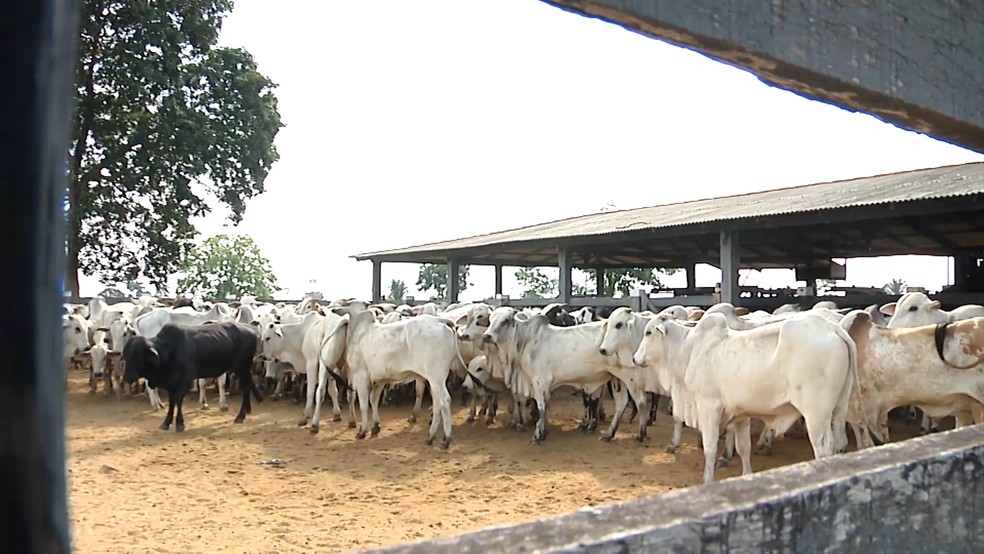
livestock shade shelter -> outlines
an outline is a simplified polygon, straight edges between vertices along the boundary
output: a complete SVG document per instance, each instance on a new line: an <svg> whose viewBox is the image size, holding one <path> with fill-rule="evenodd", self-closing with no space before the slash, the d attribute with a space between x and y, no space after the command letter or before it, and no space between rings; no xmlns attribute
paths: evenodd
<svg viewBox="0 0 984 554"><path fill-rule="evenodd" d="M491 265L496 267L496 294L502 291L501 266L560 266L560 301L572 302L571 268L591 269L643 267L685 268L688 273L688 289L694 289L694 265L701 262L722 268L721 300L735 302L739 297L738 268L795 268L803 274L823 278L832 266L831 259L912 254L951 256L956 260L955 285L962 286L978 271L978 260L984 252L984 163L971 163L641 208L587 215L487 234L405 248L354 255L355 259L373 261L373 299L381 299L381 266L382 262L448 263L450 300L457 300L457 279L451 278L462 264Z"/></svg>

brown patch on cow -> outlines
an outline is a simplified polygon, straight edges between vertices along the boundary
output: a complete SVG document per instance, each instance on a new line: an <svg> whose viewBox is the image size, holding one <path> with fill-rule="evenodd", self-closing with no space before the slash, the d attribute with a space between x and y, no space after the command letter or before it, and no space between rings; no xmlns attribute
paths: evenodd
<svg viewBox="0 0 984 554"><path fill-rule="evenodd" d="M736 316L742 316L746 315L750 313L748 309L743 307L734 307L734 312Z"/></svg>
<svg viewBox="0 0 984 554"><path fill-rule="evenodd" d="M702 318L705 313L705 311L701 309L690 311L687 316L687 321L698 321Z"/></svg>
<svg viewBox="0 0 984 554"><path fill-rule="evenodd" d="M980 317L959 321L950 325L947 331L947 339L950 340L958 333L962 334L965 338L963 344L962 353L966 355L980 360L984 355L984 317Z"/></svg>

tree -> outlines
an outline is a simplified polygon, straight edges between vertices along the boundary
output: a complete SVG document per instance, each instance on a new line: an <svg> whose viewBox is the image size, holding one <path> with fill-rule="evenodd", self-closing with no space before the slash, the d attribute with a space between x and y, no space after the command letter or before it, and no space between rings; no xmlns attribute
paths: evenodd
<svg viewBox="0 0 984 554"><path fill-rule="evenodd" d="M893 295L901 295L905 293L908 284L904 280L895 278L888 283L883 286L883 289L886 294Z"/></svg>
<svg viewBox="0 0 984 554"><path fill-rule="evenodd" d="M66 288L78 295L78 271L99 275L105 280L123 281L143 275L159 289L165 290L168 276L176 270L197 232L189 220L210 211L203 195L213 196L230 209L234 224L242 220L246 199L262 193L269 168L279 158L273 142L282 125L272 90L277 86L259 72L251 55L243 49L216 47L221 22L232 9L232 0L200 0L145 2L118 0L83 0L72 141L69 151L68 226Z"/></svg>
<svg viewBox="0 0 984 554"><path fill-rule="evenodd" d="M407 290L405 283L401 280L397 280L393 279L390 284L389 301L396 303L403 303Z"/></svg>
<svg viewBox="0 0 984 554"><path fill-rule="evenodd" d="M179 291L193 294L201 298L210 298L223 300L229 296L240 298L245 295L268 298L281 289L276 286L276 278L272 272L269 261L261 255L260 250L249 236L217 235L206 240L202 245L192 248L182 267L182 271L187 275L178 282Z"/></svg>
<svg viewBox="0 0 984 554"><path fill-rule="evenodd" d="M150 293L142 284L134 279L126 280L125 285L131 296L138 298L142 296Z"/></svg>
<svg viewBox="0 0 984 554"><path fill-rule="evenodd" d="M551 298L557 296L558 292L558 279L549 277L541 268L535 267L525 267L517 269L515 276L520 285L524 288L523 295L524 298Z"/></svg>
<svg viewBox="0 0 984 554"><path fill-rule="evenodd" d="M447 265L443 264L422 264L419 270L418 277L416 284L417 289L423 292L433 290L438 298L445 299L447 290ZM465 291L470 284L467 280L470 270L470 266L466 265L461 265L459 269L458 281L459 285L459 292Z"/></svg>
<svg viewBox="0 0 984 554"><path fill-rule="evenodd" d="M664 269L638 268L629 269L606 269L604 275L604 290L597 293L601 296L614 296L616 292L621 292L622 296L630 296L634 288L641 286L649 286L658 287L662 286L661 275L672 275L678 270L674 268ZM596 269L587 269L586 273L590 282L595 282L597 273Z"/></svg>

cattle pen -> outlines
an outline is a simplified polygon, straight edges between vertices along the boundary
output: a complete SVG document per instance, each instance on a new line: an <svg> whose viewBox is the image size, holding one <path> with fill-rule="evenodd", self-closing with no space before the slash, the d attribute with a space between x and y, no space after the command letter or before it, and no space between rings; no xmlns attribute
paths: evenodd
<svg viewBox="0 0 984 554"><path fill-rule="evenodd" d="M785 303L814 304L818 299L809 287L798 296L796 289L768 290L739 286L739 269L795 268L797 280L843 279L845 267L833 259L913 254L953 257L955 283L936 297L946 306L984 301L984 272L979 261L984 248L984 163L969 163L701 200L588 215L481 235L405 248L359 254L352 257L373 262L373 301L381 301L383 263L423 263L448 264L448 300L457 302L459 268L465 264L495 266L495 298L501 304L521 306L559 302L573 306L630 305L645 309L680 304L707 307L722 300L751 309L774 309ZM683 268L687 277L686 288L649 291L635 298L610 298L574 295L571 274L573 269L595 269L600 291L606 269L637 268ZM552 299L502 299L503 267L558 266L559 296ZM880 292L848 290L846 295L834 298L843 307L860 307L896 299ZM697 288L694 267L699 263L712 265L722 270L720 287Z"/></svg>

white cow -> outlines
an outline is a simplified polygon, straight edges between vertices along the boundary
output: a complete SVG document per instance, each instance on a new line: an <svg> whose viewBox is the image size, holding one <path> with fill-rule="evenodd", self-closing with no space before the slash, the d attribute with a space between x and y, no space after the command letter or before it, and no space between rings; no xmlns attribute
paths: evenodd
<svg viewBox="0 0 984 554"><path fill-rule="evenodd" d="M101 378L104 382L104 395L108 397L113 388L111 363L113 359L121 354L110 349L111 340L108 328L97 328L93 334L93 345L80 356L90 360L89 393L94 394L97 389L97 383Z"/></svg>
<svg viewBox="0 0 984 554"><path fill-rule="evenodd" d="M616 411L608 431L601 438L607 442L613 438L628 401L628 394L632 397L641 413L646 413L647 401L642 385L640 371L636 368L627 369L602 354L599 347L603 336L603 322L595 322L569 327L557 327L549 324L548 318L540 313L524 321L518 318L514 308L502 307L493 311L489 328L483 336L483 341L494 345L498 350L497 355L510 359L514 368L505 380L514 394L531 398L538 404L539 416L532 440L533 444L539 444L546 438L550 392L562 386L572 386L593 395L613 378L619 379L626 386L613 388L616 404ZM638 440L645 439L647 418L640 416Z"/></svg>
<svg viewBox="0 0 984 554"><path fill-rule="evenodd" d="M910 292L902 295L898 301L883 305L880 310L883 314L891 316L886 325L891 328L907 328L939 324L950 323L971 318L984 316L984 306L976 305L963 305L951 311L943 310L940 302L931 300L924 292ZM938 429L938 425L931 417L924 413L921 427L924 434ZM961 414L962 418L966 419L970 414Z"/></svg>
<svg viewBox="0 0 984 554"><path fill-rule="evenodd" d="M81 354L90 348L91 344L90 335L90 323L86 319L79 315L68 315L63 317L63 363L67 385L68 373L73 358Z"/></svg>
<svg viewBox="0 0 984 554"><path fill-rule="evenodd" d="M345 356L349 371L349 379L358 396L362 419L357 438L364 438L369 430L369 407L373 412L372 435L379 433L378 407L383 384L401 381L417 376L423 377L430 386L432 401L432 418L426 444L432 444L442 423L445 436L440 448L447 449L452 439L450 406L451 400L446 384L452 361L458 354L457 338L452 325L447 320L433 316L419 316L389 324L378 324L371 312L361 312L351 316L348 326Z"/></svg>
<svg viewBox="0 0 984 554"><path fill-rule="evenodd" d="M261 348L263 359L270 361L281 361L289 363L293 366L296 372L304 371L307 378L306 385L306 400L302 417L298 421L298 426L306 425L314 410L314 397L317 386L318 373L317 348L304 350L305 338L309 330L325 318L316 312L308 312L300 322L281 324L271 323L261 330Z"/></svg>
<svg viewBox="0 0 984 554"><path fill-rule="evenodd" d="M847 315L841 323L857 344L859 356L859 381L862 397L868 400L860 409L865 409L867 418L879 425L881 434L888 439L888 412L896 407L910 405L920 408L926 415L936 418L955 415L957 428L984 420L984 317L963 320L941 327L933 325L899 329L873 325L869 313L857 310Z"/></svg>
<svg viewBox="0 0 984 554"><path fill-rule="evenodd" d="M335 414L332 421L340 421L336 381L344 383L341 377L343 373L348 373L345 356L348 326L351 316L348 312L340 314L329 310L323 319L310 329L305 337L304 348L306 358L318 337L317 350L314 354L318 370L316 402L309 431L313 434L319 433L321 409L326 390L330 391L329 386L334 389L332 397ZM355 428L355 399L349 386L348 402L349 408L349 428Z"/></svg>
<svg viewBox="0 0 984 554"><path fill-rule="evenodd" d="M704 483L713 482L720 426L734 424L737 451L742 461L743 474L751 473L750 417L756 417L783 433L802 416L805 420L815 457L826 457L836 453L839 438L834 430L839 426L842 431L846 422L849 400L856 373L856 352L854 343L842 328L820 317L808 314L746 331L736 331L729 328L723 314L706 313L689 334L684 325L656 318L647 325L643 340L633 358L639 363L665 356L670 363L685 367L683 386L672 392L681 393L686 423L701 431L705 459ZM673 397L675 410L679 398Z"/></svg>

